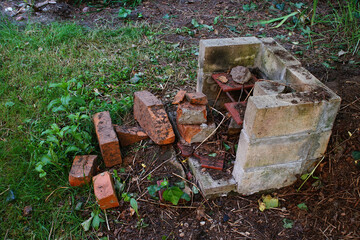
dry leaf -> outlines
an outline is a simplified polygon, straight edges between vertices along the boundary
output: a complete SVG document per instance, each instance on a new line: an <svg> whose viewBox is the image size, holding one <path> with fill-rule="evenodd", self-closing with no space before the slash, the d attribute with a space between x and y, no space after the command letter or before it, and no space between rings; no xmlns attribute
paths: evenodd
<svg viewBox="0 0 360 240"><path fill-rule="evenodd" d="M196 215L197 220L200 220L205 217L205 209L202 207L201 207L197 209L196 211L197 217Z"/></svg>
<svg viewBox="0 0 360 240"><path fill-rule="evenodd" d="M130 207L130 216L133 216L135 214L135 210L134 209Z"/></svg>

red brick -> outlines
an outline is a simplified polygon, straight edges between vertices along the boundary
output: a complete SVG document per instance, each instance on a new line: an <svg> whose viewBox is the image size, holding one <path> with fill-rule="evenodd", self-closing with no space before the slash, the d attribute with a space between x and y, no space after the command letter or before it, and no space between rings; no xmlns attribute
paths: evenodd
<svg viewBox="0 0 360 240"><path fill-rule="evenodd" d="M115 132L113 127L109 112L105 111L106 112L102 112L94 114L93 119L98 140L100 148L106 167L111 167L122 163L122 161L119 143Z"/></svg>
<svg viewBox="0 0 360 240"><path fill-rule="evenodd" d="M179 142L178 141L177 145L181 153L181 156L186 157L190 157L193 153L194 150L192 146L190 145L186 145Z"/></svg>
<svg viewBox="0 0 360 240"><path fill-rule="evenodd" d="M69 182L71 186L78 186L86 184L90 182L96 170L96 162L97 156L95 155L84 155L82 156L76 156L73 161L73 163L71 169L69 173Z"/></svg>
<svg viewBox="0 0 360 240"><path fill-rule="evenodd" d="M194 156L199 159L201 166L201 167L210 169L221 170L223 169L224 159L223 157L212 157L208 156L200 155L196 153L194 153Z"/></svg>
<svg viewBox="0 0 360 240"><path fill-rule="evenodd" d="M106 171L97 175L93 178L94 191L97 202L101 209L106 209L116 207L120 206L119 205L118 199L115 192L113 179L110 173Z"/></svg>
<svg viewBox="0 0 360 240"><path fill-rule="evenodd" d="M181 90L176 94L172 103L173 104L178 104L182 102L185 96L186 92L187 91Z"/></svg>
<svg viewBox="0 0 360 240"><path fill-rule="evenodd" d="M191 143L201 142L206 139L206 137L210 135L214 130L215 128L215 123L207 124L196 125L180 124L178 122L177 126L180 134L184 139L186 142Z"/></svg>
<svg viewBox="0 0 360 240"><path fill-rule="evenodd" d="M159 145L163 145L173 143L175 140L175 135L166 112L163 105L161 101L148 91L142 91L138 92L135 92L134 103L134 118L138 121L140 125L154 142Z"/></svg>
<svg viewBox="0 0 360 240"><path fill-rule="evenodd" d="M204 94L200 92L195 92L197 93L186 93L186 97L188 101L192 104L202 105L206 105L208 103L207 96Z"/></svg>
<svg viewBox="0 0 360 240"><path fill-rule="evenodd" d="M207 113L206 106L204 105L195 105L188 102L184 102L184 103L179 104L177 110L177 122L181 124L199 124L206 123L207 121Z"/></svg>
<svg viewBox="0 0 360 240"><path fill-rule="evenodd" d="M140 141L148 138L148 136L144 130L140 127L129 127L123 126L113 125L118 138L120 142L120 145L124 147Z"/></svg>

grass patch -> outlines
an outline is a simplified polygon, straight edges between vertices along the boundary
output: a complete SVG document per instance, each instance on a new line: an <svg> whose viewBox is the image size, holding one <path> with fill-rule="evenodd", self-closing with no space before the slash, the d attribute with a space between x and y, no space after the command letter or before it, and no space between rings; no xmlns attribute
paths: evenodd
<svg viewBox="0 0 360 240"><path fill-rule="evenodd" d="M154 93L161 93L166 84L170 90L175 86L191 82L195 83L196 55L196 47L182 48L161 41L161 27L155 27L144 24L129 23L125 26L117 29L89 29L73 24L28 25L22 29L0 18L0 115L0 182L0 229L7 230L1 232L0 236L16 239L39 239L57 237L81 239L85 237L81 224L97 207L92 192L92 187L74 188L70 187L67 180L70 166L74 156L80 154L100 154L90 117L96 112L109 110L115 124L121 124L132 110L133 92L147 88ZM138 72L144 73L136 83L130 81L131 77ZM32 206L33 212L27 216L22 213L25 206ZM80 202L84 203L80 210L75 210L75 206ZM95 236L95 232L90 232L86 237ZM15 199L11 200L11 193L14 193Z"/></svg>

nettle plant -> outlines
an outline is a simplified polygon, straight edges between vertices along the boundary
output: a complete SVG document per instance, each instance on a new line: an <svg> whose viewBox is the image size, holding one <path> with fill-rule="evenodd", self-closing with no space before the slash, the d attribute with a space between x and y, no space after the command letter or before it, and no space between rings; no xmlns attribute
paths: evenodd
<svg viewBox="0 0 360 240"><path fill-rule="evenodd" d="M187 201L190 201L190 196L181 189L185 189L185 184L183 181L175 183L175 184L171 186L168 180L164 178L164 180L158 182L161 184L153 185L152 185L147 188L149 193L153 198L158 199L159 199L158 195L159 196L165 200L170 202L174 205L177 205L181 199L183 199Z"/></svg>

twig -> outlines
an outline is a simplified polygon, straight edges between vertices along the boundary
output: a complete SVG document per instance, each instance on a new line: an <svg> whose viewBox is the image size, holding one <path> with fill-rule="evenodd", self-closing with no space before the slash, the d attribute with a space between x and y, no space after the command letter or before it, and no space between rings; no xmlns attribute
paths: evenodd
<svg viewBox="0 0 360 240"><path fill-rule="evenodd" d="M195 209L198 207L188 206L178 206L170 205L162 203L161 203L150 201L143 199L137 199L140 201L149 203L153 204L158 205L169 207L176 208L186 208L191 209Z"/></svg>
<svg viewBox="0 0 360 240"><path fill-rule="evenodd" d="M217 101L222 91L221 87L214 102L213 107L215 107Z"/></svg>
<svg viewBox="0 0 360 240"><path fill-rule="evenodd" d="M6 192L10 190L10 187L7 187L9 188L0 193L0 196L4 194Z"/></svg>
<svg viewBox="0 0 360 240"><path fill-rule="evenodd" d="M210 107L210 108L223 116L223 119L221 121L212 133L203 140L194 150L195 151L206 141L215 133L225 120L226 116L225 116L219 111L212 107Z"/></svg>
<svg viewBox="0 0 360 240"><path fill-rule="evenodd" d="M247 100L250 96L250 95L252 92L254 88L253 86L252 88L249 92L247 96L244 101L245 103Z"/></svg>
<svg viewBox="0 0 360 240"><path fill-rule="evenodd" d="M110 231L110 229L107 216L106 209L104 209L105 218L108 231Z"/></svg>
<svg viewBox="0 0 360 240"><path fill-rule="evenodd" d="M196 187L201 194L204 199L209 206L212 211L213 209L209 203L205 196L201 190L202 189L199 189L197 185L191 182L179 175L174 173L172 173L173 175L180 178Z"/></svg>
<svg viewBox="0 0 360 240"><path fill-rule="evenodd" d="M360 100L360 98L355 98L357 99L352 102L340 108L340 110L342 110L355 103Z"/></svg>
<svg viewBox="0 0 360 240"><path fill-rule="evenodd" d="M51 192L49 196L45 199L45 202L47 202L50 197L51 195L52 197L52 194L56 191L60 189L67 189L70 187L60 187L56 189Z"/></svg>
<svg viewBox="0 0 360 240"><path fill-rule="evenodd" d="M160 164L145 176L140 180L140 184L146 177L147 179L147 176L151 174L159 168L164 164L172 159L170 158Z"/></svg>

